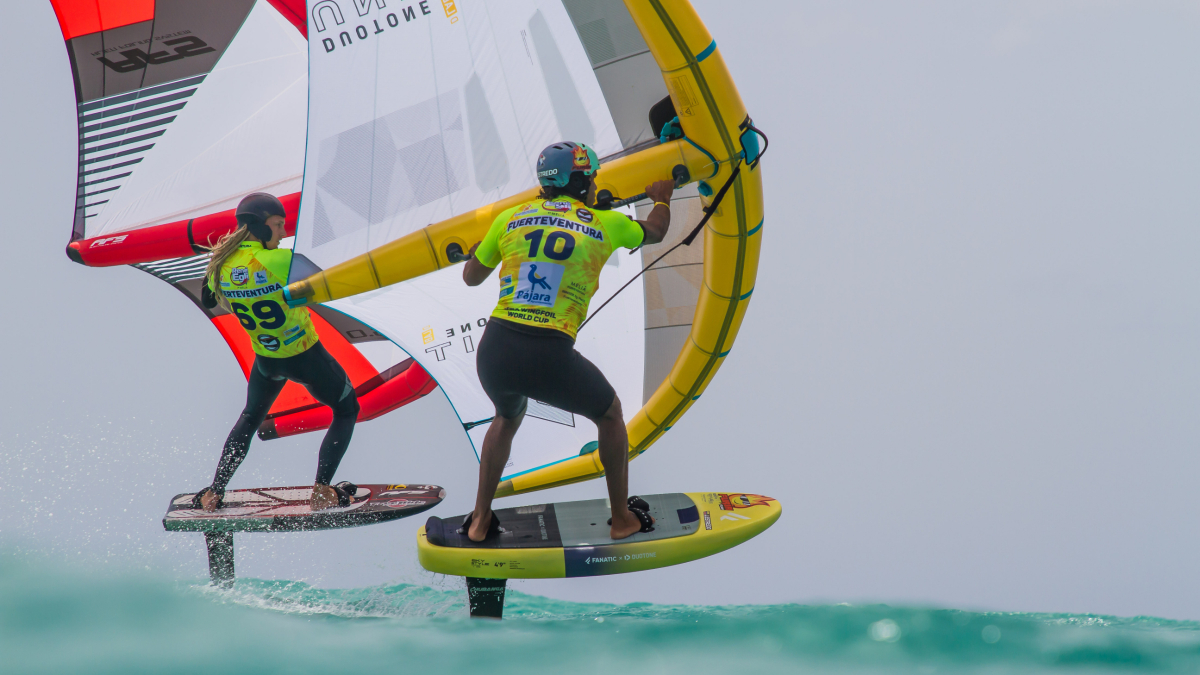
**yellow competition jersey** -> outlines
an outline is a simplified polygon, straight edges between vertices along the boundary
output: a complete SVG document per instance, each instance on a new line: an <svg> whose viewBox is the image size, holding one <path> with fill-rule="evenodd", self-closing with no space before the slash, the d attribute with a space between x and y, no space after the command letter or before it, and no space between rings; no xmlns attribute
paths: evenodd
<svg viewBox="0 0 1200 675"><path fill-rule="evenodd" d="M220 290L228 300L234 313L251 338L252 347L258 355L273 358L283 358L300 354L314 345L319 340L306 307L289 308L283 296L293 251L286 249L266 250L258 241L244 241L222 265L220 271Z"/></svg>
<svg viewBox="0 0 1200 675"><path fill-rule="evenodd" d="M579 326L586 317L590 300L598 288L602 267L616 248L635 248L641 245L644 234L639 224L622 213L587 209L579 200L562 197L554 200L534 200L499 213L474 255L485 266L494 267L501 262L499 301L491 316L530 326L555 328L575 338Z"/></svg>

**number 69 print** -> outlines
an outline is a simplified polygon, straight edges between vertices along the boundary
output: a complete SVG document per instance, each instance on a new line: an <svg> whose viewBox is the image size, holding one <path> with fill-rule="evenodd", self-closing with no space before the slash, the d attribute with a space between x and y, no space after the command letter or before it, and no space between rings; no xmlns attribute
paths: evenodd
<svg viewBox="0 0 1200 675"><path fill-rule="evenodd" d="M286 321L286 314L282 307L276 302L271 300L264 300L255 303L248 308L244 304L233 302L231 306L241 325L247 330L254 330L259 327L266 329L276 329L282 327ZM254 319L258 318L258 324Z"/></svg>

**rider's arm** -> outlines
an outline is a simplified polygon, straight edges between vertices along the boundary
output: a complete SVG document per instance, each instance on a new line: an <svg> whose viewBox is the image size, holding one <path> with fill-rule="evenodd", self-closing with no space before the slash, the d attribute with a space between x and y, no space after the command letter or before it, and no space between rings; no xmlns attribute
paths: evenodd
<svg viewBox="0 0 1200 675"><path fill-rule="evenodd" d="M482 263L475 255L480 244L478 243L471 247L470 253L471 257L467 260L464 267L463 276L464 282L469 286L477 286L484 282L491 274L495 270L495 266L489 267Z"/></svg>
<svg viewBox="0 0 1200 675"><path fill-rule="evenodd" d="M515 207L500 213L493 222L483 240L473 245L469 252L470 257L464 266L463 275L464 282L469 286L478 286L489 277L495 268L501 261L501 255L499 249L499 237L510 217L520 207Z"/></svg>
<svg viewBox="0 0 1200 675"><path fill-rule="evenodd" d="M209 309L215 308L219 303L218 297L216 296L211 279L205 276L201 289L201 303L204 308Z"/></svg>
<svg viewBox="0 0 1200 675"><path fill-rule="evenodd" d="M664 180L647 187L646 192L647 197L656 203L644 221L638 221L646 233L642 245L658 244L664 240L670 224L670 201L674 188L674 183L668 180Z"/></svg>

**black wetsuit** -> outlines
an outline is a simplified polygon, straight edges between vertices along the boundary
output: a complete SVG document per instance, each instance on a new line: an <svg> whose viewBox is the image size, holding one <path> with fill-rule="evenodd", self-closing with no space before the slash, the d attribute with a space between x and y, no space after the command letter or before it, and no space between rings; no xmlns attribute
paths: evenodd
<svg viewBox="0 0 1200 675"><path fill-rule="evenodd" d="M478 347L476 366L481 385L495 406L497 415L513 420L525 412L528 397L596 421L607 412L616 396L615 390L596 366L574 349L575 342L567 333L551 328L528 326L493 317L489 320Z"/></svg>
<svg viewBox="0 0 1200 675"><path fill-rule="evenodd" d="M223 493L229 481L247 454L252 436L264 420L276 398L288 380L302 384L315 399L331 408L334 417L321 445L315 483L329 485L350 441L360 407L350 381L342 367L319 342L298 355L282 358L256 357L249 377L246 407L228 436L211 488L219 493Z"/></svg>

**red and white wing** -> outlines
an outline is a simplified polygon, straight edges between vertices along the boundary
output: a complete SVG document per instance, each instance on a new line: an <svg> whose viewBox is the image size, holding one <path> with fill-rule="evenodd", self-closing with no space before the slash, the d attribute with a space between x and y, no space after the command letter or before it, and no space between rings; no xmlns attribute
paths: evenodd
<svg viewBox="0 0 1200 675"><path fill-rule="evenodd" d="M198 300L209 244L236 227L233 210L244 194L263 190L280 196L289 212L287 228L294 233L304 164L308 104L307 47L304 3L297 0L52 0L67 46L77 98L79 153L76 204L67 253L72 260L92 267L131 264L175 286L204 311L232 350L245 374L254 359L248 337L233 317L220 309L206 310ZM411 358L365 324L329 308L315 308L313 318L324 344L345 368L360 396L360 420L372 419L431 392L437 385ZM332 414L298 385L288 383L259 434L265 439L327 428Z"/></svg>

